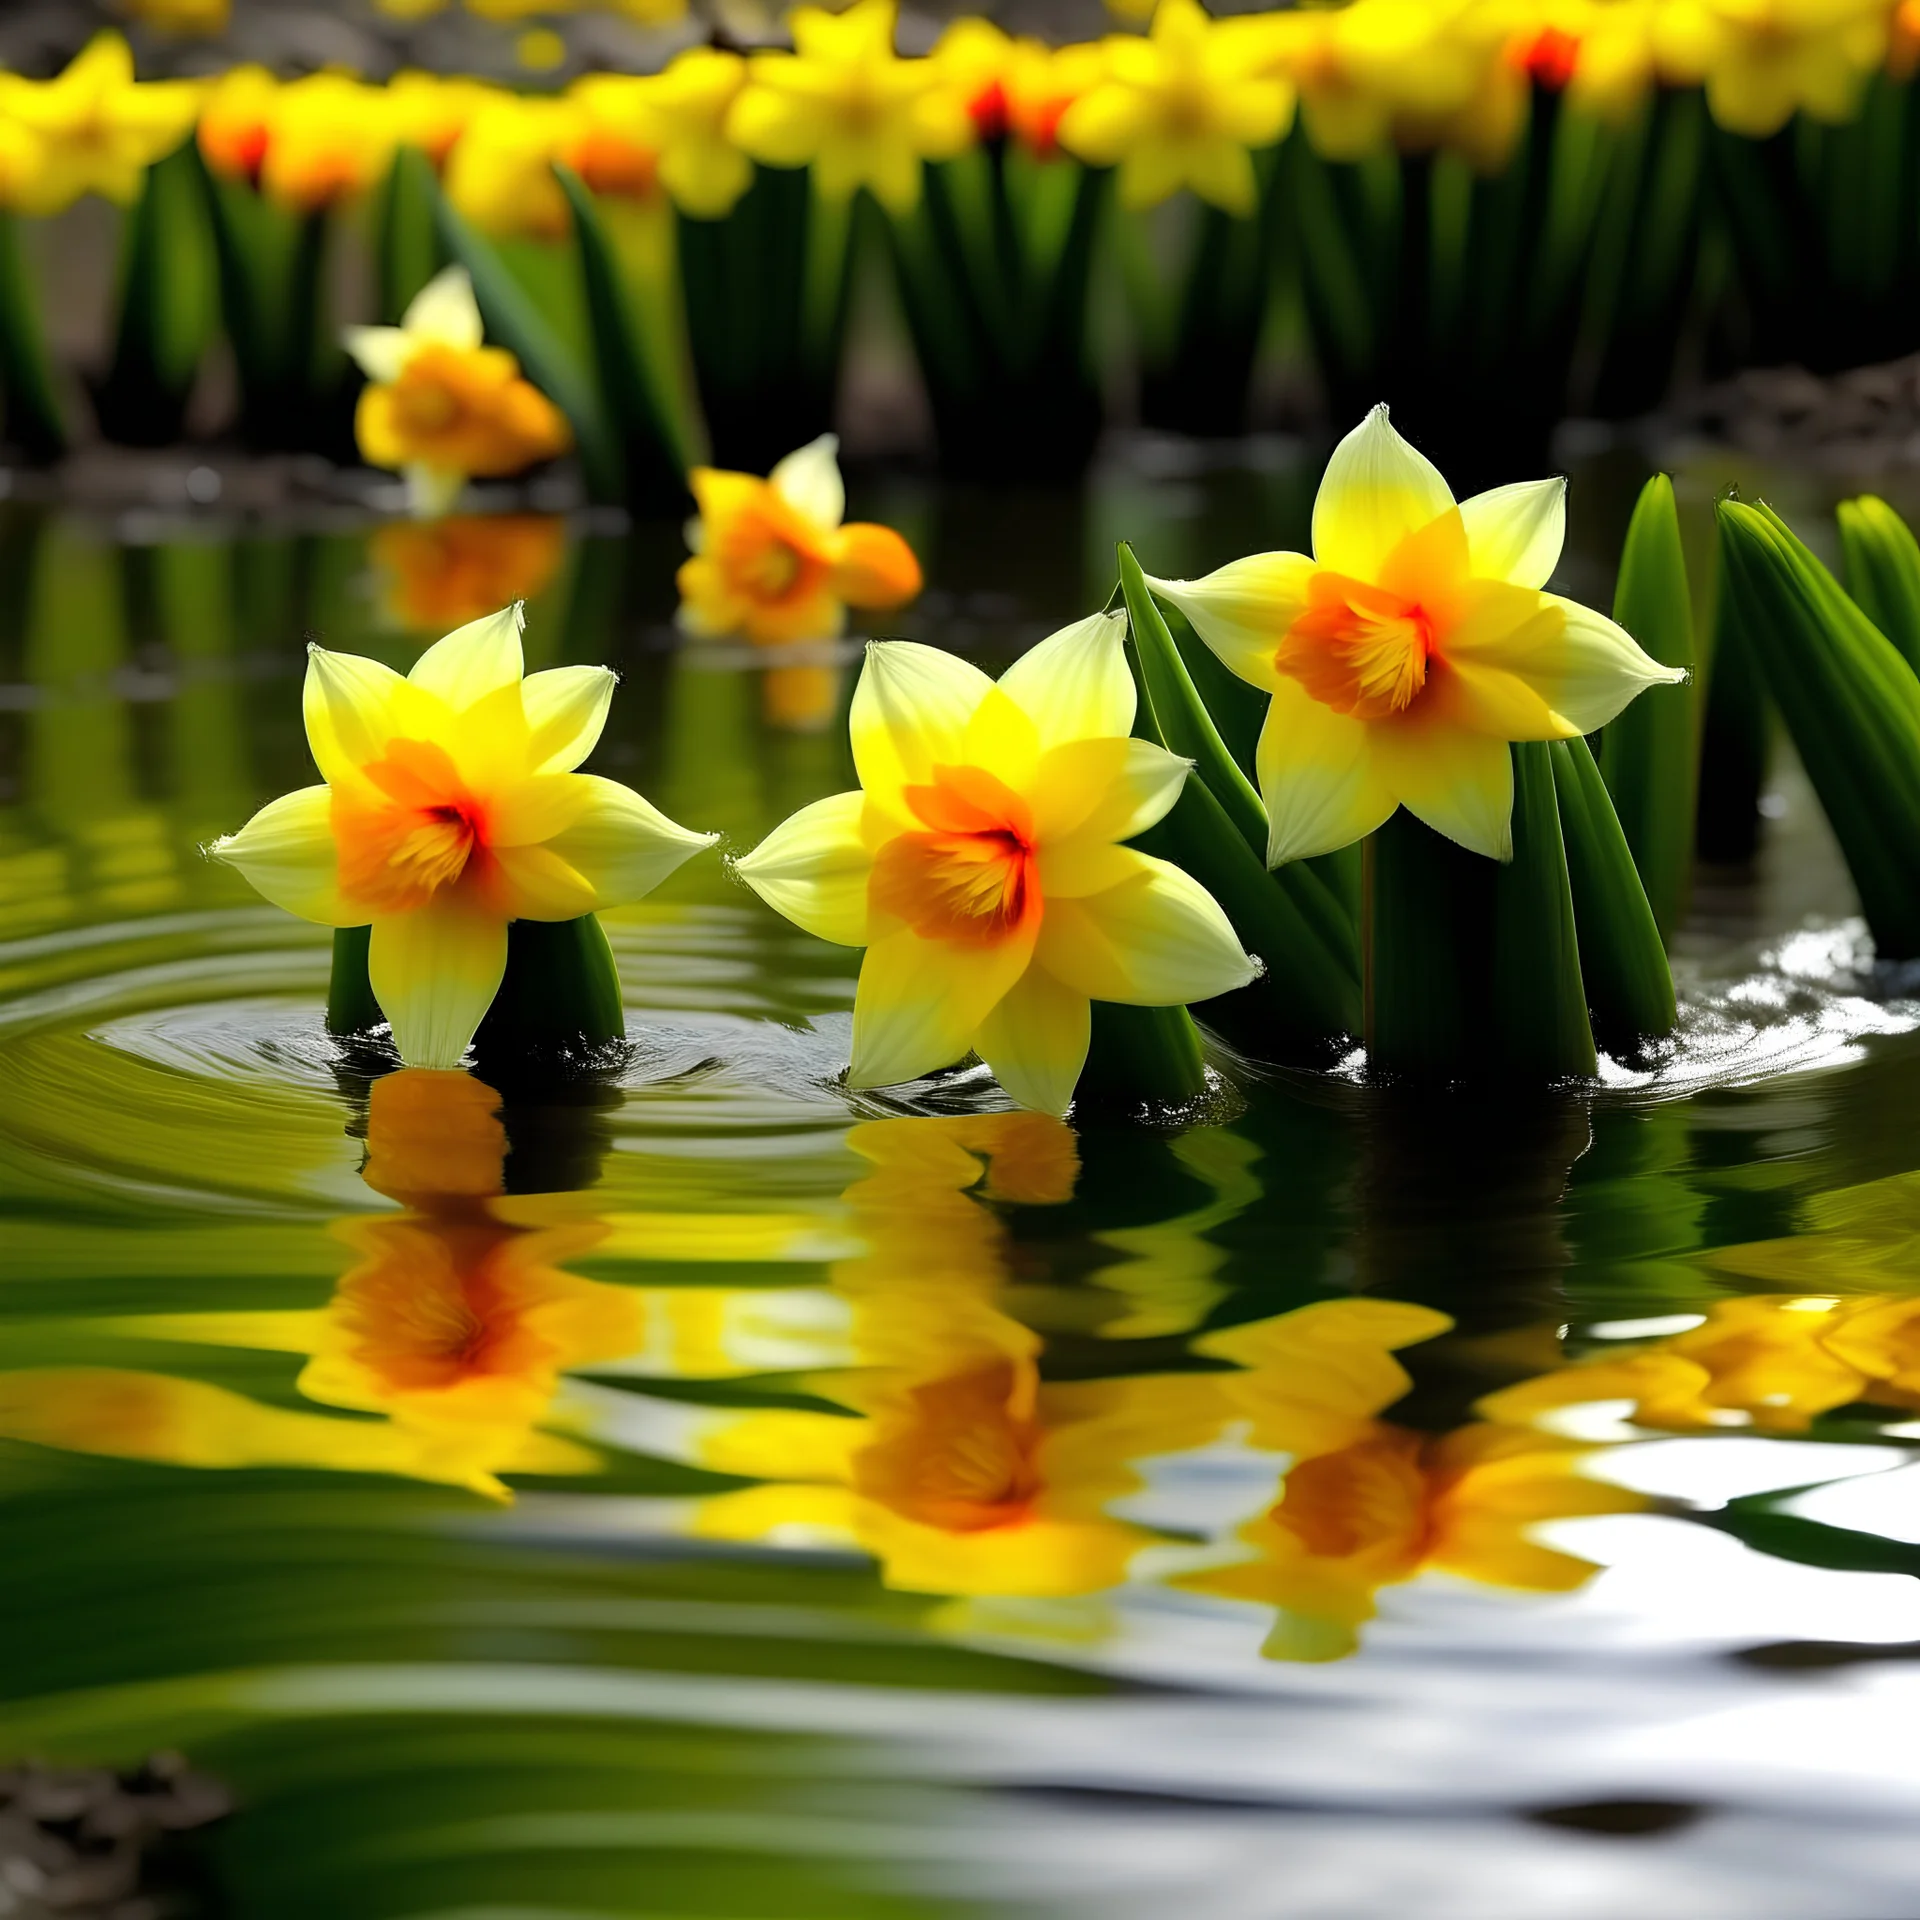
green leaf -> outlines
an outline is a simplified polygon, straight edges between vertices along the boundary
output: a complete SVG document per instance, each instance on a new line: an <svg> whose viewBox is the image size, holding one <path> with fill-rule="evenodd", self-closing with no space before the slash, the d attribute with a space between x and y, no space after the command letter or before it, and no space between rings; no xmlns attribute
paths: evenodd
<svg viewBox="0 0 1920 1920"><path fill-rule="evenodd" d="M1920 1577L1920 1545L1821 1522L1775 1509L1770 1503L1783 1496L1772 1494L1732 1501L1722 1510L1695 1515L1702 1523L1726 1533L1759 1552L1794 1563L1838 1571L1896 1573Z"/></svg>
<svg viewBox="0 0 1920 1920"><path fill-rule="evenodd" d="M67 435L53 369L38 308L36 287L21 250L17 219L12 213L0 210L0 394L4 395L6 437L30 459L43 462L57 459L66 451Z"/></svg>
<svg viewBox="0 0 1920 1920"><path fill-rule="evenodd" d="M1140 842L1145 848L1178 864L1213 894L1247 950L1262 959L1266 970L1260 981L1209 1004L1208 1019L1247 1051L1283 1058L1319 1057L1360 1026L1358 969L1350 963L1351 925L1315 877L1293 868L1270 874L1197 766L1168 816ZM1161 715L1146 661L1150 651L1173 648L1132 555L1123 547L1122 578L1134 643L1129 656L1139 692L1136 734L1181 752ZM1303 898L1320 902L1318 916L1302 905ZM1264 849L1264 815L1258 837Z"/></svg>
<svg viewBox="0 0 1920 1920"><path fill-rule="evenodd" d="M1718 508L1728 618L1752 650L1849 865L1865 914L1882 957L1902 960L1920 955L1920 678L1772 510L1724 500Z"/></svg>
<svg viewBox="0 0 1920 1920"><path fill-rule="evenodd" d="M1677 1022L1675 989L1660 931L1607 789L1584 738L1551 742L1550 749L1578 937L1580 968L1597 1039L1613 1053L1633 1053L1644 1041L1670 1036Z"/></svg>
<svg viewBox="0 0 1920 1920"><path fill-rule="evenodd" d="M375 207L374 251L382 319L388 324L399 324L407 307L444 263L435 221L436 180L430 159L419 148L404 144L398 147Z"/></svg>
<svg viewBox="0 0 1920 1920"><path fill-rule="evenodd" d="M1601 768L1661 939L1669 939L1682 913L1691 872L1698 761L1697 721L1689 687L1649 688L1605 728ZM1613 617L1660 664L1692 670L1695 660L1691 600L1672 483L1658 473L1645 484L1628 529L1614 598Z"/></svg>
<svg viewBox="0 0 1920 1920"><path fill-rule="evenodd" d="M1092 1025L1088 1058L1075 1094L1084 1120L1086 1105L1169 1106L1189 1103L1207 1090L1201 1036L1184 1006L1153 1008L1094 1002L1091 1009Z"/></svg>
<svg viewBox="0 0 1920 1920"><path fill-rule="evenodd" d="M489 333L515 355L527 377L566 414L573 431L589 496L600 503L619 503L626 497L625 477L619 444L610 431L587 375L493 246L439 193L434 204L437 228L448 253L467 269Z"/></svg>
<svg viewBox="0 0 1920 1920"><path fill-rule="evenodd" d="M1537 1083L1593 1076L1596 1066L1553 771L1545 743L1519 743L1514 748L1513 859L1503 864L1466 851L1401 810L1367 841L1368 928L1367 1043L1370 1064L1387 1072L1426 1080L1501 1079Z"/></svg>
<svg viewBox="0 0 1920 1920"><path fill-rule="evenodd" d="M1899 514L1883 500L1871 495L1840 503L1837 512L1848 593L1866 616L1899 650L1910 666L1920 670L1920 544Z"/></svg>
<svg viewBox="0 0 1920 1920"><path fill-rule="evenodd" d="M621 446L628 499L648 512L680 512L690 503L685 477L686 453L676 442L667 411L656 392L653 373L616 256L590 191L570 168L556 164L555 171L572 210L591 338L600 387Z"/></svg>

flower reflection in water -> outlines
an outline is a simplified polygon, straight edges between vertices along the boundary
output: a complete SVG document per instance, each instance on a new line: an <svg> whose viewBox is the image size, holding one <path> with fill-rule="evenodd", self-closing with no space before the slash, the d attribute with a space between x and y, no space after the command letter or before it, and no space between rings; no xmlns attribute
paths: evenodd
<svg viewBox="0 0 1920 1920"><path fill-rule="evenodd" d="M480 618L501 606L534 598L552 582L565 555L566 524L558 515L457 515L430 521L390 521L372 534L368 547L379 581L381 612L389 625L411 632L441 634Z"/></svg>

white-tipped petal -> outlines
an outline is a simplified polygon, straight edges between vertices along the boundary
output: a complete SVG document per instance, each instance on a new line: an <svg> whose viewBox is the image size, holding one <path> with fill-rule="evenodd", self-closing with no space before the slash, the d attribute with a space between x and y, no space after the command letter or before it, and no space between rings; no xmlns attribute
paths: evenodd
<svg viewBox="0 0 1920 1920"><path fill-rule="evenodd" d="M520 682L523 672L524 603L516 603L462 626L428 647L417 659L407 677L415 685L439 696L456 715L505 686Z"/></svg>
<svg viewBox="0 0 1920 1920"><path fill-rule="evenodd" d="M718 835L692 832L674 823L639 794L615 782L591 775L570 775L588 790L573 822L544 844L579 873L594 890L596 908L615 906L643 898L693 856L713 844Z"/></svg>
<svg viewBox="0 0 1920 1920"><path fill-rule="evenodd" d="M824 529L839 528L845 513L844 483L837 461L838 436L828 432L782 459L772 470L768 482L789 506Z"/></svg>
<svg viewBox="0 0 1920 1920"><path fill-rule="evenodd" d="M792 815L753 850L733 864L736 872L767 904L812 935L839 945L864 946L869 939L868 886L874 859L860 831L867 801L861 792L849 792L822 799Z"/></svg>
<svg viewBox="0 0 1920 1920"><path fill-rule="evenodd" d="M1559 563L1564 544L1566 482L1561 476L1538 481L1512 484L1481 493L1461 503L1460 511L1467 539L1470 571L1474 576L1504 580L1523 587L1543 588Z"/></svg>
<svg viewBox="0 0 1920 1920"><path fill-rule="evenodd" d="M851 703L850 729L853 757L864 790L879 804L895 812L902 811L901 788L929 781L934 765L961 763L967 727L995 684L977 667L939 649L911 642L871 642Z"/></svg>
<svg viewBox="0 0 1920 1920"><path fill-rule="evenodd" d="M375 997L391 1025L395 1045L407 1066L447 1069L457 1067L497 992L506 967L507 931L505 919L481 909L455 888L416 910L374 921L369 946L369 979Z"/></svg>
<svg viewBox="0 0 1920 1920"><path fill-rule="evenodd" d="M1066 1114L1086 1061L1090 1043L1091 1012L1088 998L1061 983L1037 963L1027 970L980 1025L975 1047L1009 1096L1023 1106L1059 1116Z"/></svg>
<svg viewBox="0 0 1920 1920"><path fill-rule="evenodd" d="M527 676L522 685L523 708L529 733L528 756L530 770L537 773L570 772L589 756L601 736L618 676L604 667L575 666L544 670Z"/></svg>
<svg viewBox="0 0 1920 1920"><path fill-rule="evenodd" d="M323 777L332 783L351 776L362 766L385 756L387 745L397 732L424 731L438 702L379 661L310 645L303 694L303 711L310 750Z"/></svg>
<svg viewBox="0 0 1920 1920"><path fill-rule="evenodd" d="M1064 984L1093 999L1140 1006L1167 1006L1209 999L1248 984L1260 971L1209 892L1179 868L1133 850L1122 850L1131 871L1126 879L1099 894L1049 901L1036 951L1040 963Z"/></svg>
<svg viewBox="0 0 1920 1920"><path fill-rule="evenodd" d="M416 344L433 343L470 350L483 345L484 327L467 269L454 264L442 270L416 295L403 316L403 330Z"/></svg>
<svg viewBox="0 0 1920 1920"><path fill-rule="evenodd" d="M1380 778L1372 756L1369 726L1314 699L1297 681L1285 676L1276 687L1257 748L1257 771L1269 822L1268 865L1274 866L1335 851L1367 836L1393 813L1397 800Z"/></svg>
<svg viewBox="0 0 1920 1920"><path fill-rule="evenodd" d="M365 924L369 915L346 904L338 889L338 853L331 826L331 790L324 785L294 791L269 803L237 832L217 840L206 849L210 855L234 867L267 901L306 920L335 927Z"/></svg>
<svg viewBox="0 0 1920 1920"><path fill-rule="evenodd" d="M1127 616L1117 612L1092 615L1042 640L1003 674L998 685L1032 720L1041 751L1076 740L1129 735L1136 715L1136 689L1123 652Z"/></svg>
<svg viewBox="0 0 1920 1920"><path fill-rule="evenodd" d="M1279 673L1273 662L1281 642L1306 605L1307 585L1316 565L1308 556L1276 550L1235 561L1198 580L1147 579L1152 590L1182 613L1202 640L1236 676L1263 690L1271 690Z"/></svg>
<svg viewBox="0 0 1920 1920"><path fill-rule="evenodd" d="M398 380L407 360L419 345L400 328L381 326L351 326L344 330L343 343L347 352L370 382L390 385Z"/></svg>
<svg viewBox="0 0 1920 1920"><path fill-rule="evenodd" d="M1455 506L1453 495L1438 470L1391 426L1387 407L1379 404L1335 449L1322 480L1312 516L1315 560L1323 567L1363 581L1371 581L1400 542Z"/></svg>

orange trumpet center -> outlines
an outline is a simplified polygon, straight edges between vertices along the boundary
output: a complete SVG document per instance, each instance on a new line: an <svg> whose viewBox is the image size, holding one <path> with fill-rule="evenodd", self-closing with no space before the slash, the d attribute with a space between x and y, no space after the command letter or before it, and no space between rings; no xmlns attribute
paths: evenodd
<svg viewBox="0 0 1920 1920"><path fill-rule="evenodd" d="M1433 618L1420 604L1379 587L1322 570L1309 581L1307 609L1295 620L1278 649L1276 665L1300 681L1314 698L1335 711L1365 720L1383 720L1408 709L1423 691L1435 643Z"/></svg>
<svg viewBox="0 0 1920 1920"><path fill-rule="evenodd" d="M1030 807L992 774L975 767L935 766L932 783L903 790L908 804L927 831L898 834L877 856L868 888L872 907L898 917L924 938L981 946L993 945L1032 925L1042 908Z"/></svg>
<svg viewBox="0 0 1920 1920"><path fill-rule="evenodd" d="M715 534L715 557L736 590L761 605L781 606L810 596L818 590L830 570L830 561L819 551L811 529L768 487L752 504L728 518Z"/></svg>
<svg viewBox="0 0 1920 1920"><path fill-rule="evenodd" d="M398 738L388 743L386 756L360 769L373 794L336 784L332 791L332 810L342 892L381 913L404 912L427 903L437 892L462 880L477 853L484 859L488 824L484 806L467 790L446 750L428 742Z"/></svg>

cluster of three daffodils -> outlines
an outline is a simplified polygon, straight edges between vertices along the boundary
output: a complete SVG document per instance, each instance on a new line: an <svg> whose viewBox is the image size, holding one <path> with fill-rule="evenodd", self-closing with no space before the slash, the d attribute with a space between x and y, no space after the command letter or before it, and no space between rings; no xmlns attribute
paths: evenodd
<svg viewBox="0 0 1920 1920"><path fill-rule="evenodd" d="M978 1052L1022 1104L1064 1113L1090 1049L1090 1001L1161 1007L1207 1000L1247 984L1258 970L1213 897L1183 871L1126 845L1169 813L1190 773L1188 762L1132 736L1137 694L1123 653L1124 615L1100 614L1053 635L995 682L956 657L911 642L873 645L852 702L852 747L862 789L815 802L780 827L736 869L769 904L822 939L867 949L855 1000L852 1084L897 1084ZM1610 620L1544 591L1564 539L1560 482L1507 487L1462 503L1378 410L1335 450L1315 505L1314 555L1255 555L1198 582L1154 582L1228 664L1273 695L1258 757L1274 864L1349 845L1404 807L1438 831L1495 860L1511 853L1512 742L1569 738L1607 722L1644 686L1675 679ZM517 608L447 636L404 678L374 663L314 650L305 697L309 739L326 784L281 799L216 848L272 900L324 925L371 926L370 981L403 1058L416 1065L457 1064L503 978L511 920L563 921L640 897L705 844L621 786L574 771L599 737L612 687L606 671L571 667L523 679Z"/></svg>

